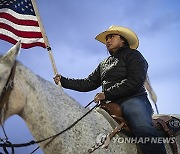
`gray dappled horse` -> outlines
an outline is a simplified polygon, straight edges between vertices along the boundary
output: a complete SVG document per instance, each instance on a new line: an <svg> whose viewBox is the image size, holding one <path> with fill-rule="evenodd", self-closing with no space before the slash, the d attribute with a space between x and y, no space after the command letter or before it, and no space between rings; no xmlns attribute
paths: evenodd
<svg viewBox="0 0 180 154"><path fill-rule="evenodd" d="M16 62L15 74L14 79L14 87L10 94L7 103L6 101L1 110L1 120L4 121L9 117L16 114L23 118L35 139L40 140L48 137L58 133L70 126L73 122L86 113L89 109L86 109L69 96L60 88L54 84L33 73L32 71L16 60L20 47L20 43L17 43L13 48L8 51L5 55L0 58L0 94L2 94L3 89L6 84L12 68ZM39 144L41 148L45 154L72 154L70 153L80 154L87 153L88 149L92 147L95 144L96 138L100 133L108 133L112 131L112 127L109 123L102 115L95 111L92 111L76 125L53 140L46 146L47 141L43 142ZM108 148L106 149L99 148L93 153L100 154L120 154L129 154L129 153L133 154L137 153L136 146L135 144L112 142L117 140L112 140ZM172 153L168 144L167 149L168 153ZM180 142L180 138L178 135L177 139L178 145ZM115 136L116 138L119 136Z"/></svg>

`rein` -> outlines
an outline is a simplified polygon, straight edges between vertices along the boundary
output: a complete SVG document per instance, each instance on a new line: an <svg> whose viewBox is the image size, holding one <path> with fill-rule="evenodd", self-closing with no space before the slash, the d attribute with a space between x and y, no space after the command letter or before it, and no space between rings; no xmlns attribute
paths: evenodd
<svg viewBox="0 0 180 154"><path fill-rule="evenodd" d="M24 147L36 144L41 143L45 141L50 140L49 142L44 145L46 146L51 142L57 137L67 131L73 127L81 120L86 116L93 110L97 107L101 105L99 104L97 104L87 112L73 123L68 127L62 131L56 134L41 140L35 141L33 140L29 142L20 144L11 144L6 142L4 143L0 143L0 147L10 147L14 149L16 147ZM31 153L31 154L35 152L39 147L38 147L32 152ZM90 102L89 105L94 102L94 100Z"/></svg>
<svg viewBox="0 0 180 154"><path fill-rule="evenodd" d="M9 154L9 153L6 148L11 148L12 154L14 154L14 148L21 147L31 146L32 145L41 143L46 141L49 140L45 145L46 146L52 142L55 138L67 131L73 127L86 116L93 110L97 107L100 106L100 103L98 103L92 108L88 111L82 116L69 126L67 128L60 132L54 135L48 137L44 139L36 141L33 140L29 142L25 143L17 144L13 144L9 141L7 136L3 125L0 119L0 123L2 126L3 132L5 136L5 139L0 139L0 147L3 147L4 152L7 154ZM0 111L4 110L4 106L7 106L5 107L7 110L9 98L10 94L13 89L14 84L13 80L14 80L16 65L16 61L11 71L10 75L6 84L4 88L0 97ZM89 104L84 107L86 108L95 101L93 99ZM39 150L39 145L32 153L31 154L35 152L38 148Z"/></svg>

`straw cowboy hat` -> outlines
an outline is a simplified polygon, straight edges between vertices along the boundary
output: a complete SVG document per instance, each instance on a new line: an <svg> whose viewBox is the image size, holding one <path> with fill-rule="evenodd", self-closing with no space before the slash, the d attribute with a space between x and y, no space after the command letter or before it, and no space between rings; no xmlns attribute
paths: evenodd
<svg viewBox="0 0 180 154"><path fill-rule="evenodd" d="M139 44L139 40L136 34L131 30L125 27L117 26L113 25L108 28L108 29L101 33L97 35L95 39L99 41L104 44L106 44L106 36L110 34L117 34L122 36L128 41L130 48L135 49L137 49Z"/></svg>

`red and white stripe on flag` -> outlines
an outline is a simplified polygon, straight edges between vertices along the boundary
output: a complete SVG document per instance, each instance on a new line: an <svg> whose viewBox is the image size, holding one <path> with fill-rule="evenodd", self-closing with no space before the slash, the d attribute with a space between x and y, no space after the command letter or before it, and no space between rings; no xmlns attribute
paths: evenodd
<svg viewBox="0 0 180 154"><path fill-rule="evenodd" d="M46 47L38 22L37 18L35 14L31 0L0 0L0 39L2 39L9 42L14 44L18 41L21 40L22 46L22 48L26 48L25 49L37 46L40 46L44 48Z"/></svg>

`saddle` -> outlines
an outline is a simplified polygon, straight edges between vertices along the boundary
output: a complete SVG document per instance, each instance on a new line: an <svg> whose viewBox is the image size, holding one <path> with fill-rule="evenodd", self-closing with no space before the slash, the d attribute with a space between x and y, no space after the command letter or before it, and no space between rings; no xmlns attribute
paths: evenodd
<svg viewBox="0 0 180 154"><path fill-rule="evenodd" d="M121 106L116 103L112 102L108 103L101 102L101 106L100 107L106 111L118 124L122 126L121 130L122 130L126 133L124 134L132 135L132 132L129 126L127 121L123 118L123 115ZM167 115L160 115L152 117L153 123L155 128L163 132L165 138L166 137L174 137L178 135L179 131L179 126L177 129L173 129L170 125L170 123L174 120L180 120L175 117ZM178 150L177 145L175 140L173 143L169 143L172 150L173 154L178 154ZM178 132L177 130L178 128Z"/></svg>

